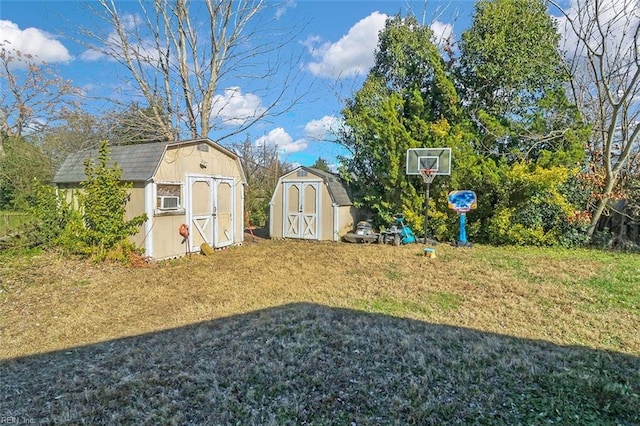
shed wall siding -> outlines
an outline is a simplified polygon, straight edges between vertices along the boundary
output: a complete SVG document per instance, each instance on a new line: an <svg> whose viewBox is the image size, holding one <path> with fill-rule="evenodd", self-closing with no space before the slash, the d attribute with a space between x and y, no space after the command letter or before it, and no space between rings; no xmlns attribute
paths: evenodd
<svg viewBox="0 0 640 426"><path fill-rule="evenodd" d="M352 206L342 206L338 208L339 221L338 232L338 239L339 239L346 234L354 230L356 225L355 221L357 220L357 209Z"/></svg>
<svg viewBox="0 0 640 426"><path fill-rule="evenodd" d="M242 182L242 175L235 160L210 146L208 152L199 151L196 144L178 147L170 147L166 152L154 177L155 182L182 182L187 173L194 174L213 175L236 178L238 182ZM206 168L200 168L201 161L206 161Z"/></svg>
<svg viewBox="0 0 640 426"><path fill-rule="evenodd" d="M152 230L153 236L153 258L160 259L171 257L176 257L186 253L187 243L182 244L183 239L179 234L179 229L180 225L186 222L185 215L173 215L169 216L157 216L153 218L153 226Z"/></svg>
<svg viewBox="0 0 640 426"><path fill-rule="evenodd" d="M283 228L283 217L284 215L283 204L284 184L285 183L281 181L275 190L273 199L272 200L272 213L269 219L270 227L270 236L273 238L283 238L284 233Z"/></svg>
<svg viewBox="0 0 640 426"><path fill-rule="evenodd" d="M333 203L332 199L324 182L320 184L321 194L319 210L321 211L321 216L322 220L319 224L320 228L320 240L334 240L334 225L335 217Z"/></svg>
<svg viewBox="0 0 640 426"><path fill-rule="evenodd" d="M285 181L290 182L313 181L317 181L322 178L320 178L316 175L311 173L307 173L306 176L302 175L303 176L298 176L296 171L295 170L284 176L282 180Z"/></svg>
<svg viewBox="0 0 640 426"><path fill-rule="evenodd" d="M125 216L125 220L130 220L135 217L145 213L145 199L144 184L140 183L136 183L129 191L129 201L126 206ZM144 232L145 227L142 225L139 232L130 239L139 247L144 247L145 231ZM152 219L148 217L147 220Z"/></svg>

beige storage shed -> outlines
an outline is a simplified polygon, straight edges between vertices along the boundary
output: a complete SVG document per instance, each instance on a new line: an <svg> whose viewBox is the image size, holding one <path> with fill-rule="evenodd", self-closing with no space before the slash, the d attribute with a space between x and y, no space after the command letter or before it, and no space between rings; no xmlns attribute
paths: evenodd
<svg viewBox="0 0 640 426"><path fill-rule="evenodd" d="M353 204L347 188L337 175L318 169L301 166L284 175L279 178L270 203L270 209L269 230L271 238L286 238L339 241L342 236L354 229L358 213Z"/></svg>
<svg viewBox="0 0 640 426"><path fill-rule="evenodd" d="M238 155L209 139L200 139L166 143L153 143L110 147L112 161L122 169L122 180L133 184L130 194L130 200L126 207L127 219L146 212L148 219L139 233L132 238L137 245L145 249L145 255L155 259L160 259L181 256L188 252L198 252L202 243L207 243L214 249L242 243L244 232L244 188L246 180ZM97 158L97 149L79 151L68 156L52 180L61 189L71 189L70 194L80 189L79 183L85 179L84 163L87 158ZM185 242L179 232L182 224L188 225L189 235Z"/></svg>

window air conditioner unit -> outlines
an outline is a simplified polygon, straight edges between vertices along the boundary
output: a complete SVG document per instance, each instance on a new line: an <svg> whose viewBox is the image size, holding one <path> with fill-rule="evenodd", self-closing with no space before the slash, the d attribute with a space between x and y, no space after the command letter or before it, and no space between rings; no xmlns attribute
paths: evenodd
<svg viewBox="0 0 640 426"><path fill-rule="evenodd" d="M160 206L158 207L162 210L175 210L179 209L179 197L177 196L161 196L159 197L160 201Z"/></svg>

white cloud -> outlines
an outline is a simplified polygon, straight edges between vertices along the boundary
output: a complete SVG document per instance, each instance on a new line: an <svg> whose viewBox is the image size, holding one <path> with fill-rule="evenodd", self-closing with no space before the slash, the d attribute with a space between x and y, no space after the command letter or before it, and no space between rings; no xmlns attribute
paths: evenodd
<svg viewBox="0 0 640 426"><path fill-rule="evenodd" d="M378 33L384 26L388 15L375 11L370 15L356 23L341 39L334 43L324 43L317 47L318 39L308 39L306 45L310 48L310 52L316 61L307 64L307 68L316 76L333 78L365 75L374 63L374 54L378 41Z"/></svg>
<svg viewBox="0 0 640 426"><path fill-rule="evenodd" d="M630 54L636 35L635 31L640 23L640 15L636 1L605 0L597 2L590 0L571 0L569 7L564 10L568 18L564 16L556 18L563 41L563 48L568 52L580 54L586 40L593 51L601 51L604 46L607 51L616 55ZM574 22L576 28L572 28L568 19ZM604 28L604 38L599 28ZM597 20L600 27L594 25ZM575 30L580 33L580 40Z"/></svg>
<svg viewBox="0 0 640 426"><path fill-rule="evenodd" d="M316 61L307 64L307 69L316 76L333 78L357 76L366 74L373 65L375 59L374 54L377 47L379 33L384 27L388 15L375 11L370 15L356 23L341 39L334 43L321 43L321 39L317 36L310 37L303 43ZM453 34L453 25L435 20L430 27L434 34L434 42L441 47Z"/></svg>
<svg viewBox="0 0 640 426"><path fill-rule="evenodd" d="M440 22L441 21L435 21L429 26L433 32L434 36L434 42L437 46L441 47L449 41L452 41L453 31L453 25Z"/></svg>
<svg viewBox="0 0 640 426"><path fill-rule="evenodd" d="M326 140L328 137L336 135L341 125L341 120L334 116L325 116L318 120L313 120L306 124L304 130L305 138L313 140Z"/></svg>
<svg viewBox="0 0 640 426"><path fill-rule="evenodd" d="M288 154L304 151L308 148L310 140L325 140L337 129L341 122L339 118L332 116L325 116L318 120L313 120L307 123L304 128L304 137L300 139L294 140L282 127L278 127L272 130L267 134L258 138L255 142L255 146L260 146L277 147L278 151Z"/></svg>
<svg viewBox="0 0 640 426"><path fill-rule="evenodd" d="M80 59L87 61L96 61L105 57L105 56L107 56L100 52L93 50L86 50L79 55ZM110 59L114 60L113 58Z"/></svg>
<svg viewBox="0 0 640 426"><path fill-rule="evenodd" d="M261 99L257 96L251 93L243 94L239 87L231 87L224 90L223 94L214 96L212 111L212 118L219 120L225 125L241 125L265 112L265 108L261 105Z"/></svg>
<svg viewBox="0 0 640 426"><path fill-rule="evenodd" d="M70 61L72 57L66 47L52 35L39 29L31 27L23 30L19 28L17 24L7 20L0 20L0 43L4 44L4 48L11 51L18 52L23 55L32 55L29 61L34 62L60 63ZM21 66L17 62L15 66Z"/></svg>
<svg viewBox="0 0 640 426"><path fill-rule="evenodd" d="M271 147L276 146L280 152L287 153L293 153L302 151L306 149L308 145L306 141L302 139L295 141L293 139L281 126L272 130L266 135L259 138L255 141L256 146L267 146Z"/></svg>
<svg viewBox="0 0 640 426"><path fill-rule="evenodd" d="M296 0L285 0L280 3L276 9L275 15L275 19L277 20L281 18L287 11L290 8L295 8L296 6Z"/></svg>

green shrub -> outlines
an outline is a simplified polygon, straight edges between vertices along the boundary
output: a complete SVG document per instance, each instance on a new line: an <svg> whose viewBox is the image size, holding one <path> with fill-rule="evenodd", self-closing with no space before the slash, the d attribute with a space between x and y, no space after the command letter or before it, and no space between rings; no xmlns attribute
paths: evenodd
<svg viewBox="0 0 640 426"><path fill-rule="evenodd" d="M67 224L74 212L72 208L66 201L66 191L57 191L55 187L35 182L34 187L34 195L31 207L31 213L35 220L34 226L30 232L29 238L37 245L57 245L60 237Z"/></svg>
<svg viewBox="0 0 640 426"><path fill-rule="evenodd" d="M57 191L51 186L41 185L37 188L33 212L38 222L33 232L33 238L39 243L46 245L60 247L68 253L92 258L98 261L113 260L126 261L130 259L130 254L141 252L127 239L137 233L138 229L147 219L146 214L141 215L125 221L126 204L129 200L129 190L132 186L121 181L121 170L116 164L110 165L110 153L108 143L104 141L100 147L96 164L90 159L85 164L86 179L81 184L82 190L76 196L77 206L67 200L66 191Z"/></svg>
<svg viewBox="0 0 640 426"><path fill-rule="evenodd" d="M575 192L575 180L578 173L560 165L546 168L517 163L506 172L504 178L504 191L495 207L494 213L487 221L488 240L494 244L505 244L551 246L578 246L586 243L586 229L589 223L578 207L581 195Z"/></svg>
<svg viewBox="0 0 640 426"><path fill-rule="evenodd" d="M83 191L78 194L78 201L83 213L84 225L83 239L87 246L92 248L92 255L104 260L109 251L124 240L138 232L138 227L147 220L146 214L135 217L128 221L124 219L126 211L126 205L129 200L129 189L133 186L129 183L123 183L121 179L122 171L116 164L109 166L110 154L108 143L104 141L100 147L96 164L91 160L85 161L85 173L87 177L81 184Z"/></svg>

